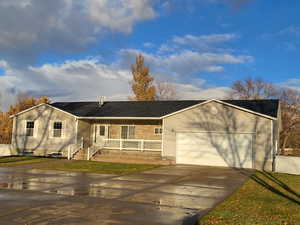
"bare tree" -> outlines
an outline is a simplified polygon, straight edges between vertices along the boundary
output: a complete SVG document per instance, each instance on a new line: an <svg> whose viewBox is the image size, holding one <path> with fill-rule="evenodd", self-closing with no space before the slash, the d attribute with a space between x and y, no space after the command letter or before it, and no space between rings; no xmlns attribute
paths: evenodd
<svg viewBox="0 0 300 225"><path fill-rule="evenodd" d="M178 99L178 94L175 85L169 82L157 82L156 87L156 99L159 100L174 100Z"/></svg>
<svg viewBox="0 0 300 225"><path fill-rule="evenodd" d="M263 79L259 78L254 79L252 78L247 78L244 80L240 80L236 81L233 83L231 88L232 90L229 94L229 98L236 99L263 99L276 98L278 95L278 89L271 83L265 82Z"/></svg>
<svg viewBox="0 0 300 225"><path fill-rule="evenodd" d="M292 137L296 134L300 134L300 92L295 90L289 89L283 89L281 92L280 96L282 113L282 123L281 140L282 138L281 144L281 148L283 152L286 146L292 147L296 147L300 145L300 141L299 139L293 140Z"/></svg>
<svg viewBox="0 0 300 225"><path fill-rule="evenodd" d="M298 137L294 134L300 133L300 92L298 91L286 88L280 88L271 83L265 81L260 78L253 79L251 78L247 78L244 80L235 81L232 85L232 90L228 97L232 99L267 99L276 98L280 99L281 104L282 124L282 129L280 135L280 145L283 153L284 149L288 146L293 148L300 145L300 140L292 139L293 136Z"/></svg>

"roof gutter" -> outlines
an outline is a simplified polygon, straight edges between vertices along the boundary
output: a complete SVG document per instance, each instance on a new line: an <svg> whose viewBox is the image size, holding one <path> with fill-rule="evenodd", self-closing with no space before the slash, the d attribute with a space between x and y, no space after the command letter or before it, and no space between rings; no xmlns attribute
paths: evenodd
<svg viewBox="0 0 300 225"><path fill-rule="evenodd" d="M134 120L159 120L163 118L161 117L77 117L77 119L96 120L94 119L111 120L124 120L126 119L131 120L129 119Z"/></svg>

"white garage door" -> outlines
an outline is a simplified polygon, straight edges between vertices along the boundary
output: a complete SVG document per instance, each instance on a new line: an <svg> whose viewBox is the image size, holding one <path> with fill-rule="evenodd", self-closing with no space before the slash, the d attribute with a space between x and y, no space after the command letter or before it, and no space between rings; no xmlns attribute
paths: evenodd
<svg viewBox="0 0 300 225"><path fill-rule="evenodd" d="M242 134L234 133L236 134L216 133L177 133L176 138L176 163L183 164L205 165L214 166L224 166L228 167L249 168L253 168L252 163L252 134Z"/></svg>

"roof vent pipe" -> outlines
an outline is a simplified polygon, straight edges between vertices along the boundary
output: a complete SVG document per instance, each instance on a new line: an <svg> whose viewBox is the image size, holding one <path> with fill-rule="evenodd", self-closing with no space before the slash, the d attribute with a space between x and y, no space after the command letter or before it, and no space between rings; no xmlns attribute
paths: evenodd
<svg viewBox="0 0 300 225"><path fill-rule="evenodd" d="M104 104L106 97L105 96L101 96L99 100L99 107L100 107Z"/></svg>

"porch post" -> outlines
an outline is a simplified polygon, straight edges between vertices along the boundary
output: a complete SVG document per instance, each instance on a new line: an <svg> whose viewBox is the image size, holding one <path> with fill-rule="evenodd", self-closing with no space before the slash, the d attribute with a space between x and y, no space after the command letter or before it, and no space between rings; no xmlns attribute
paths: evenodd
<svg viewBox="0 0 300 225"><path fill-rule="evenodd" d="M90 160L90 147L88 147L87 152L87 160Z"/></svg>
<svg viewBox="0 0 300 225"><path fill-rule="evenodd" d="M75 118L76 123L75 127L76 125L75 130L75 144L79 143L78 142L78 123L79 123L77 118Z"/></svg>
<svg viewBox="0 0 300 225"><path fill-rule="evenodd" d="M142 139L141 142L141 151L144 151L144 139Z"/></svg>
<svg viewBox="0 0 300 225"><path fill-rule="evenodd" d="M67 159L70 160L71 156L70 158L71 152L71 146L69 144L68 151Z"/></svg>

